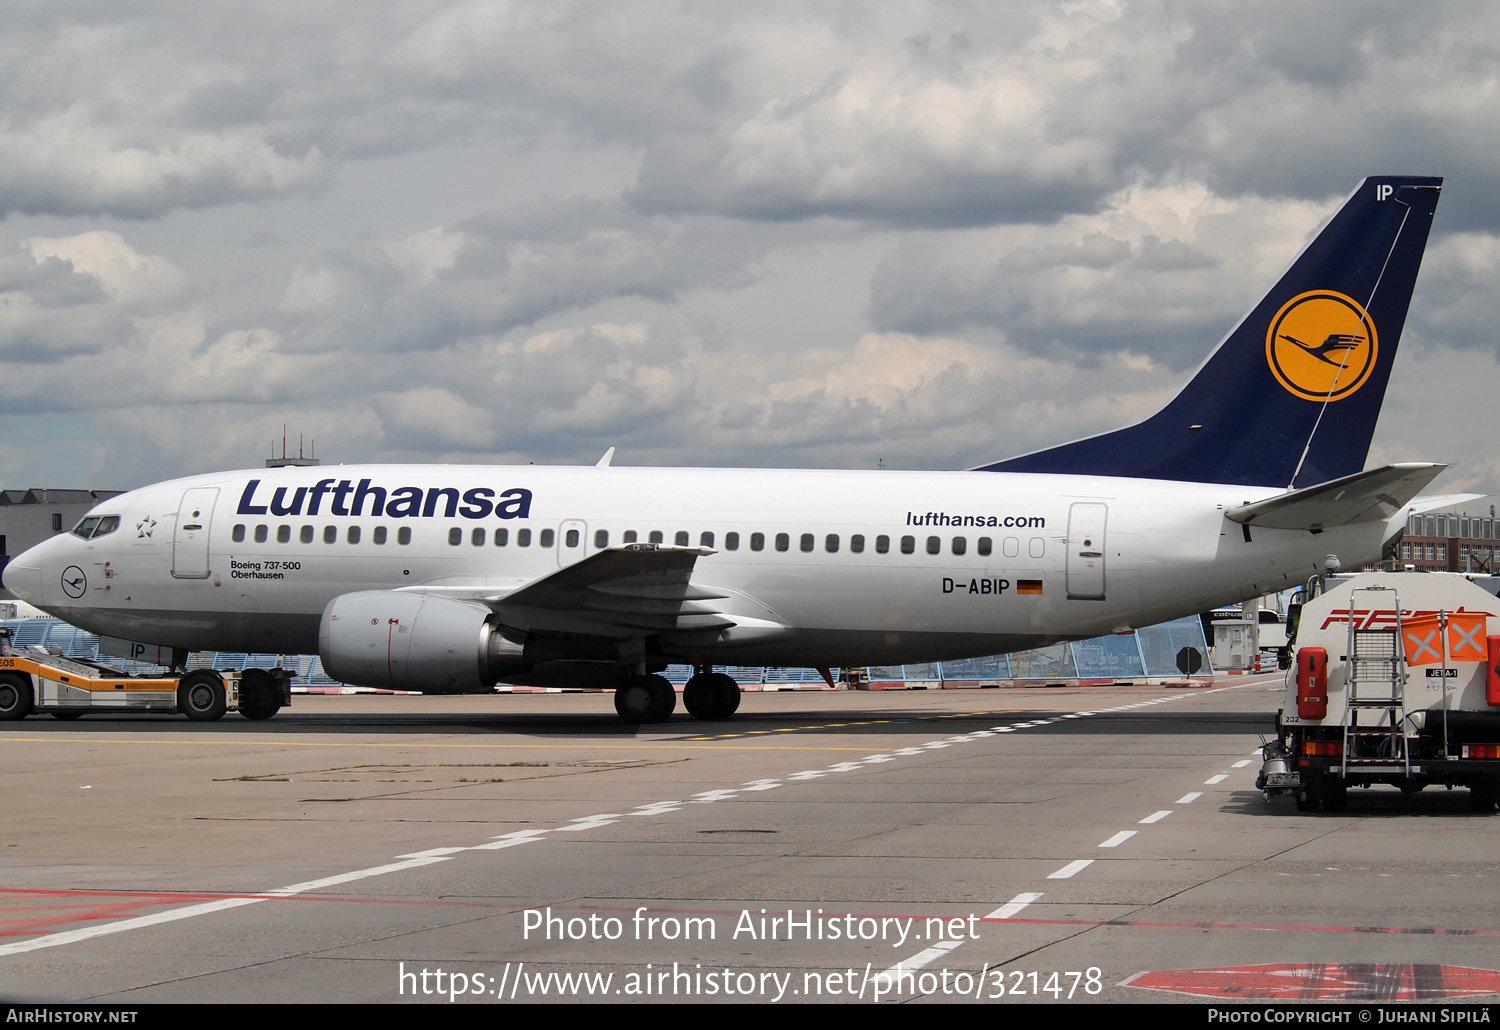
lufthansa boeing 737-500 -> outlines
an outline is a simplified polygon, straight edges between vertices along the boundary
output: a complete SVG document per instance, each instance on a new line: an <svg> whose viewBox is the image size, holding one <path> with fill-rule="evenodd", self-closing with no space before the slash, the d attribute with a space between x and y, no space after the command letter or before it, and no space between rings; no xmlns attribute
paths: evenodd
<svg viewBox="0 0 1500 1030"><path fill-rule="evenodd" d="M739 688L716 665L859 666L964 659L1142 627L1308 581L1332 555L1351 567L1378 560L1402 532L1408 514L1451 499L1413 499L1446 466L1416 463L1364 468L1443 181L1439 177L1381 176L1365 179L1168 404L1139 424L967 471L937 472L637 468L587 467L385 465L266 469L195 476L130 491L102 502L75 527L17 556L4 571L4 585L24 600L92 633L169 648L179 669L193 650L320 655L326 672L349 684L437 693L486 693L499 682L613 688L616 710L629 722L658 722L672 713L677 695L660 672L669 662L693 665L683 705L698 718L726 718L739 706ZM197 719L223 714L224 682L209 669L184 676L181 709ZM239 709L252 719L275 713L280 699L245 679Z"/></svg>

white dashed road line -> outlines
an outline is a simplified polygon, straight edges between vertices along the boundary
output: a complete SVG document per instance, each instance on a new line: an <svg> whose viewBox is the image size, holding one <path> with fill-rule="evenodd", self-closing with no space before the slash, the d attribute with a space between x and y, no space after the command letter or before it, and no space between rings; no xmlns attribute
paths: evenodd
<svg viewBox="0 0 1500 1030"><path fill-rule="evenodd" d="M1048 875L1047 879L1068 879L1094 863L1093 859L1074 860L1056 871Z"/></svg>
<svg viewBox="0 0 1500 1030"><path fill-rule="evenodd" d="M1099 848L1113 848L1117 847L1136 835L1138 831L1132 830L1126 830L1117 833L1098 845Z"/></svg>

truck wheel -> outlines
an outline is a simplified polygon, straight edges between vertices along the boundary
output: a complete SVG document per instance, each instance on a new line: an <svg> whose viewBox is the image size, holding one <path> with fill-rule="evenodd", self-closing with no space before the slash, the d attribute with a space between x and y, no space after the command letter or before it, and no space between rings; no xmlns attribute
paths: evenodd
<svg viewBox="0 0 1500 1030"><path fill-rule="evenodd" d="M1331 780L1325 784L1321 792L1323 807L1324 811L1333 813L1346 811L1348 805L1347 786L1344 781L1340 780Z"/></svg>
<svg viewBox="0 0 1500 1030"><path fill-rule="evenodd" d="M181 678L177 694L179 710L192 721L213 721L223 717L227 708L227 700L222 677L210 670L199 670Z"/></svg>
<svg viewBox="0 0 1500 1030"><path fill-rule="evenodd" d="M29 678L15 673L0 674L0 720L16 720L24 718L33 710L33 690Z"/></svg>
<svg viewBox="0 0 1500 1030"><path fill-rule="evenodd" d="M1477 780L1469 786L1469 797L1471 811L1478 813L1489 814L1495 810L1500 792L1497 788L1497 783L1495 779Z"/></svg>

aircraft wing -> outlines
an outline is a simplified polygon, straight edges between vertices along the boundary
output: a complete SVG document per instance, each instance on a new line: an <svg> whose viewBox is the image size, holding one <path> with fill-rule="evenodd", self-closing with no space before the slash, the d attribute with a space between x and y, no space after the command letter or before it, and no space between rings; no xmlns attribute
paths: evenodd
<svg viewBox="0 0 1500 1030"><path fill-rule="evenodd" d="M1226 511L1226 518L1248 526L1316 531L1335 526L1386 521L1399 512L1429 483L1449 466L1437 463L1401 463L1358 473Z"/></svg>
<svg viewBox="0 0 1500 1030"><path fill-rule="evenodd" d="M614 637L652 633L711 631L734 627L738 621L724 616L712 602L728 596L689 582L698 557L715 552L707 548L634 544L604 550L488 602L509 626L546 632L577 633Z"/></svg>

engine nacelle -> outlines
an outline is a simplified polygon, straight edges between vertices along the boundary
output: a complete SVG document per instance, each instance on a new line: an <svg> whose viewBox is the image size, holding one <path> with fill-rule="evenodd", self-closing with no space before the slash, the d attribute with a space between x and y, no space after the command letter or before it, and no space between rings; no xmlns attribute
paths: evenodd
<svg viewBox="0 0 1500 1030"><path fill-rule="evenodd" d="M489 608L479 603L401 591L366 591L340 595L326 606L319 630L319 651L325 672L339 681L362 686L417 690L428 693L482 693L503 677L521 674L529 667L523 658L523 647L503 637Z"/></svg>

